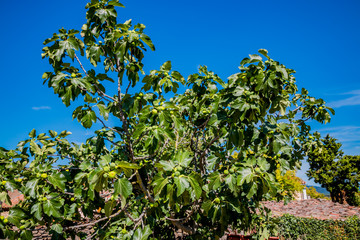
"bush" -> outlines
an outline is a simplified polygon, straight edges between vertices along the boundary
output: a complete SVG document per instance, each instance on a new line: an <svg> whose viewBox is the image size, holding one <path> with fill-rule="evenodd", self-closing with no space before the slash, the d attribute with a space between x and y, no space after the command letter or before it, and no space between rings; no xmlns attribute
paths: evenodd
<svg viewBox="0 0 360 240"><path fill-rule="evenodd" d="M356 215L348 218L344 221L340 220L322 220L310 218L305 218L297 217L287 214L277 218L273 218L271 224L277 225L278 231L278 236L281 236L281 239L292 240L320 240L351 240L360 239L360 218Z"/></svg>
<svg viewBox="0 0 360 240"><path fill-rule="evenodd" d="M311 186L312 187L306 188L306 192L308 196L309 195L312 199L325 199L330 200L330 198L325 196L324 194L317 192L315 188Z"/></svg>

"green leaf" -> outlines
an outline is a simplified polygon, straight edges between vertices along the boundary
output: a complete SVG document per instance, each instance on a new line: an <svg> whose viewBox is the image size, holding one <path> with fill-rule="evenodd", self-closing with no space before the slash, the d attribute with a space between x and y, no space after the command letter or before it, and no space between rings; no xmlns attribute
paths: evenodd
<svg viewBox="0 0 360 240"><path fill-rule="evenodd" d="M86 128L90 128L92 126L93 122L96 122L96 115L94 111L90 110L88 110L88 112L87 110L85 114L81 119L81 124Z"/></svg>
<svg viewBox="0 0 360 240"><path fill-rule="evenodd" d="M62 217L61 216L59 209L61 208L62 204L52 199L49 199L43 202L43 209L44 213L48 215L48 216L52 216L58 218Z"/></svg>
<svg viewBox="0 0 360 240"><path fill-rule="evenodd" d="M175 166L174 162L170 161L160 161L158 162L160 163L156 164L156 168L157 167L163 168L166 171L171 171L173 170Z"/></svg>
<svg viewBox="0 0 360 240"><path fill-rule="evenodd" d="M213 202L210 200L205 201L202 205L202 208L205 212L207 215L209 211L212 207L213 205Z"/></svg>
<svg viewBox="0 0 360 240"><path fill-rule="evenodd" d="M85 172L80 172L75 176L74 180L77 184L78 183L81 181L82 181L83 178L87 176L87 173Z"/></svg>
<svg viewBox="0 0 360 240"><path fill-rule="evenodd" d="M52 225L51 225L50 229L54 231L59 234L62 234L63 230L63 227L59 224L54 224Z"/></svg>
<svg viewBox="0 0 360 240"><path fill-rule="evenodd" d="M171 70L172 64L171 66L171 61L168 61L164 63L160 68L160 70L164 71L168 71L167 72Z"/></svg>
<svg viewBox="0 0 360 240"><path fill-rule="evenodd" d="M239 174L237 178L237 185L240 186L244 184L244 180L245 181L249 184L252 179L253 174L251 168L244 168L238 171Z"/></svg>
<svg viewBox="0 0 360 240"><path fill-rule="evenodd" d="M108 201L105 205L104 210L105 208L105 214L107 217L111 217L110 216L112 213L114 208L117 204L116 201Z"/></svg>
<svg viewBox="0 0 360 240"><path fill-rule="evenodd" d="M259 166L263 171L267 171L269 170L271 165L269 165L271 164L267 162L266 159L263 158L259 158L257 161L257 162Z"/></svg>
<svg viewBox="0 0 360 240"><path fill-rule="evenodd" d="M113 9L98 9L95 14L96 15L100 18L101 22L102 23L106 22L108 18L113 17L117 17L116 11Z"/></svg>
<svg viewBox="0 0 360 240"><path fill-rule="evenodd" d="M221 185L221 174L219 172L215 172L211 174L210 173L209 180L210 180L209 185L209 189L217 190Z"/></svg>
<svg viewBox="0 0 360 240"><path fill-rule="evenodd" d="M257 190L257 186L256 183L253 183L247 195L245 196L249 199L253 197L253 194L254 196Z"/></svg>
<svg viewBox="0 0 360 240"><path fill-rule="evenodd" d="M11 205L11 200L7 192L8 191L3 191L5 192L1 192L0 195L0 202L4 202L8 205Z"/></svg>
<svg viewBox="0 0 360 240"><path fill-rule="evenodd" d="M263 55L268 59L270 59L268 55L268 51L265 49L259 49L258 52Z"/></svg>
<svg viewBox="0 0 360 240"><path fill-rule="evenodd" d="M149 239L149 237L152 233L152 231L148 225L146 225L144 229L138 228L135 232L133 238L133 240L145 240Z"/></svg>
<svg viewBox="0 0 360 240"><path fill-rule="evenodd" d="M42 216L42 207L41 203L37 202L39 203L37 203L33 205L32 204L31 210L31 214L33 214L34 215L36 219L41 220Z"/></svg>
<svg viewBox="0 0 360 240"><path fill-rule="evenodd" d="M116 6L120 7L124 7L122 8L126 7L122 4L118 2L120 1L116 0L110 0L112 1L108 2L108 5Z"/></svg>
<svg viewBox="0 0 360 240"><path fill-rule="evenodd" d="M22 209L15 207L16 208L11 208L9 212L8 220L13 224L18 226L20 225L20 221L26 217L26 215L23 211Z"/></svg>
<svg viewBox="0 0 360 240"><path fill-rule="evenodd" d="M214 155L211 155L206 159L207 163L207 167L210 171L211 170L215 167L218 157Z"/></svg>
<svg viewBox="0 0 360 240"><path fill-rule="evenodd" d="M179 163L179 165L183 166L184 167L188 167L191 161L192 161L192 157L190 156L190 152L186 151L181 151L183 150L176 152L175 158L174 160Z"/></svg>
<svg viewBox="0 0 360 240"><path fill-rule="evenodd" d="M65 189L66 178L65 177L62 173L58 172L58 173L53 174L48 177L49 182L54 186L59 188L60 189L64 191Z"/></svg>
<svg viewBox="0 0 360 240"><path fill-rule="evenodd" d="M34 138L36 135L36 131L34 128L29 134L30 139L31 138Z"/></svg>
<svg viewBox="0 0 360 240"><path fill-rule="evenodd" d="M57 132L52 130L49 130L49 133L51 137L55 138L57 136Z"/></svg>
<svg viewBox="0 0 360 240"><path fill-rule="evenodd" d="M115 194L119 194L125 198L126 199L132 192L133 188L131 184L128 180L127 178L122 178L120 179L119 179L115 182L114 187Z"/></svg>
<svg viewBox="0 0 360 240"><path fill-rule="evenodd" d="M123 161L121 161L117 163L118 166L122 168L129 169L140 169L141 167L134 163L130 163Z"/></svg>
<svg viewBox="0 0 360 240"><path fill-rule="evenodd" d="M174 182L177 187L177 197L179 197L188 187L189 189L189 182L187 178L185 177L179 176L181 177L176 177L174 178Z"/></svg>
<svg viewBox="0 0 360 240"><path fill-rule="evenodd" d="M29 194L30 197L35 198L37 195L37 186L39 179L35 179L28 181L26 184L26 188L25 193Z"/></svg>
<svg viewBox="0 0 360 240"><path fill-rule="evenodd" d="M30 143L30 148L34 153L38 155L42 155L43 154L42 150L39 146L34 140L33 138Z"/></svg>
<svg viewBox="0 0 360 240"><path fill-rule="evenodd" d="M140 137L140 136L146 128L146 125L144 124L139 124L135 127L135 131L133 133L133 138L136 139Z"/></svg>
<svg viewBox="0 0 360 240"><path fill-rule="evenodd" d="M168 178L159 178L155 180L152 184L154 187L155 185L153 192L154 190L154 195L159 195L164 187L168 182Z"/></svg>
<svg viewBox="0 0 360 240"><path fill-rule="evenodd" d="M145 44L149 46L149 48L153 51L155 51L155 48L153 43L150 38L150 37L145 34L141 33L143 34L140 34L140 38Z"/></svg>
<svg viewBox="0 0 360 240"><path fill-rule="evenodd" d="M32 240L33 238L33 236L32 231L28 230L24 230L26 231L22 231L20 234L21 239L24 240Z"/></svg>
<svg viewBox="0 0 360 240"><path fill-rule="evenodd" d="M249 55L250 57L250 62L252 63L253 62L257 62L262 60L262 59L259 55L255 54Z"/></svg>
<svg viewBox="0 0 360 240"><path fill-rule="evenodd" d="M228 186L230 190L234 193L238 192L237 191L236 181L235 177L231 174L229 175L225 178L225 182Z"/></svg>
<svg viewBox="0 0 360 240"><path fill-rule="evenodd" d="M194 175L190 175L189 177L189 181L191 186L192 187L195 194L196 199L199 199L200 198L202 193L202 189L200 185L199 186L199 182Z"/></svg>

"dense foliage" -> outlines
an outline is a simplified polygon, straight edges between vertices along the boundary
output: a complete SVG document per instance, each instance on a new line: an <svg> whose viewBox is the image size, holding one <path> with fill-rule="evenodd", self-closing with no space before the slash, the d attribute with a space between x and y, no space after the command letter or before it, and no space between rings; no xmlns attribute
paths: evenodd
<svg viewBox="0 0 360 240"><path fill-rule="evenodd" d="M342 220L322 220L310 218L305 218L297 217L290 215L286 215L279 217L272 220L271 224L275 225L274 229L276 228L281 239L292 240L351 240L360 239L360 220L358 216L350 217L344 221Z"/></svg>
<svg viewBox="0 0 360 240"><path fill-rule="evenodd" d="M325 199L330 200L330 198L325 196L325 194L317 192L317 191L312 185L311 187L307 187L306 190L307 195L310 196L311 199Z"/></svg>
<svg viewBox="0 0 360 240"><path fill-rule="evenodd" d="M282 174L280 170L276 170L276 179L280 186L281 194L282 195L290 200L294 199L297 193L302 193L303 189L305 188L303 180L300 178L296 176L296 171L292 170L287 171L285 174Z"/></svg>
<svg viewBox="0 0 360 240"><path fill-rule="evenodd" d="M348 203L351 205L359 205L357 194L359 192L360 174L360 156L344 156L340 148L341 148L342 144L338 143L336 139L328 135L324 138L320 139L320 143L317 148L310 152L308 156L308 160L310 167L307 173L309 177L314 179L315 182L320 184L329 191L332 201L342 203Z"/></svg>
<svg viewBox="0 0 360 240"><path fill-rule="evenodd" d="M255 212L261 200L282 197L276 177L276 168L284 173L295 168L309 151L316 146L306 121L313 119L322 123L329 122L332 109L325 107L323 100L310 97L305 89L298 91L294 75L295 71L270 58L266 49L259 50L260 55L254 54L242 60L240 70L225 81L204 66L186 79L178 71L174 71L170 61L164 63L159 70L153 70L143 77L143 61L145 49L155 49L150 39L144 32L145 26L140 24L133 25L131 20L118 24L115 7L122 6L117 0L105 1L93 0L87 4L86 22L80 31L62 29L44 42L43 55L54 69L43 74L44 81L66 105L78 104L72 115L87 129L97 122L104 126L83 144L70 143L65 137L71 133L64 131L60 133L50 130L48 134L31 131L28 138L20 142L15 150L0 149L0 201L9 202L7 191L17 189L25 195L25 201L10 210L9 217L0 221L0 237L31 239L33 229L39 225L46 226L55 240L76 236L85 237L84 228L91 228L91 235L87 239L95 238L106 239L170 239L174 237L174 232L180 229L192 239L221 236L228 227L243 229L251 228L266 211ZM268 237L267 225L257 229L258 238ZM65 159L69 161L67 165L59 166L58 161Z"/></svg>

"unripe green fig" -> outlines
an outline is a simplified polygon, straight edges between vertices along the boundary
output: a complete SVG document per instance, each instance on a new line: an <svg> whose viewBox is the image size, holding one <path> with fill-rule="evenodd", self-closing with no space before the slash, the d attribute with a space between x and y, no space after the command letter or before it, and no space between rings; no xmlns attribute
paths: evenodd
<svg viewBox="0 0 360 240"><path fill-rule="evenodd" d="M73 72L71 75L72 78L75 78L76 76L75 72L74 74Z"/></svg>
<svg viewBox="0 0 360 240"><path fill-rule="evenodd" d="M110 167L107 166L102 169L106 172L109 172L110 171Z"/></svg>
<svg viewBox="0 0 360 240"><path fill-rule="evenodd" d="M108 176L110 176L108 177L112 179L115 178L116 174L116 172L115 171L111 171L112 172L109 172Z"/></svg>
<svg viewBox="0 0 360 240"><path fill-rule="evenodd" d="M221 202L219 198L218 197L214 199L214 202L218 204Z"/></svg>

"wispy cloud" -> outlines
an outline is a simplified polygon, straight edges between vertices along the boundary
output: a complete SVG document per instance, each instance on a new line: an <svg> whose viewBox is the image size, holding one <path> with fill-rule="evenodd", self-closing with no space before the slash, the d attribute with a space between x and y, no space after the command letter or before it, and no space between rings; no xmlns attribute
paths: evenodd
<svg viewBox="0 0 360 240"><path fill-rule="evenodd" d="M37 107L32 107L32 109L36 111L41 110L51 110L51 107L49 106L41 106Z"/></svg>
<svg viewBox="0 0 360 240"><path fill-rule="evenodd" d="M335 101L329 102L329 104L328 105L333 108L339 108L345 106L349 106L360 105L360 90L355 90L348 92L340 94L342 95L354 95L354 96L347 98Z"/></svg>
<svg viewBox="0 0 360 240"><path fill-rule="evenodd" d="M346 153L344 154L354 155L358 155L360 147L359 148L360 142L360 126L341 126L337 127L329 128L323 128L316 131L320 132L323 137L327 134L337 139L341 144L342 142L342 150Z"/></svg>
<svg viewBox="0 0 360 240"><path fill-rule="evenodd" d="M319 130L316 130L319 132L323 135L329 134L333 137L334 137L338 139L342 142L349 142L360 141L360 126L337 126L339 127L327 128L323 128Z"/></svg>

